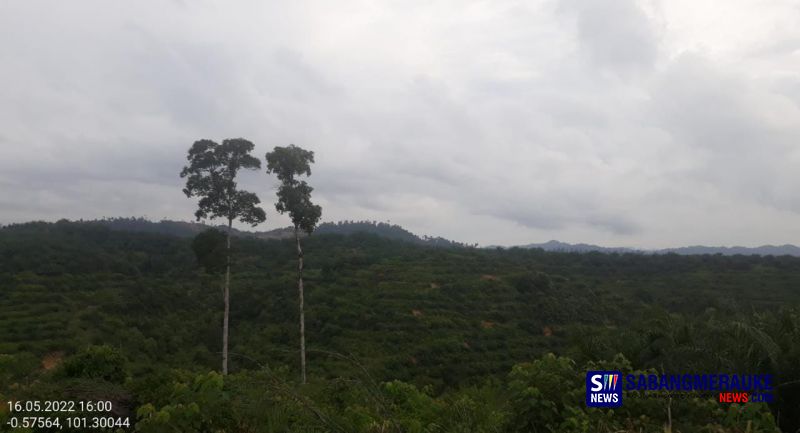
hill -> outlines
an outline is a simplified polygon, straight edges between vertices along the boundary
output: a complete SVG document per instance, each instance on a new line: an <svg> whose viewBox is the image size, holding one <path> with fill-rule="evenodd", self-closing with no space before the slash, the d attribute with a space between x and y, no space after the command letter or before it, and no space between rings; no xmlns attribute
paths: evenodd
<svg viewBox="0 0 800 433"><path fill-rule="evenodd" d="M214 228L224 231L228 230L226 225L212 225L195 222L174 221L170 220L152 221L145 218L120 218L108 218L97 220L82 220L78 221L60 220L58 224L74 224L106 227L112 230L120 231L161 234L182 237L192 237L209 228ZM293 237L293 231L289 227L266 231L254 232L232 228L232 234L237 237L246 237L262 239L280 239Z"/></svg>
<svg viewBox="0 0 800 433"><path fill-rule="evenodd" d="M202 223L166 220L156 221L151 221L145 218L106 218L98 220L76 221L60 220L59 224L78 224L103 226L116 231L122 231L163 234L181 237L192 237L210 228L226 231L227 227L223 225L210 225ZM315 234L339 234L348 235L358 233L369 233L389 239L419 244L435 246L466 246L463 244L439 237L419 236L414 234L398 225L373 221L341 221L321 223L316 229ZM294 234L291 226L267 231L252 231L232 229L232 234L237 237L243 237L261 239L284 239L293 238Z"/></svg>
<svg viewBox="0 0 800 433"><path fill-rule="evenodd" d="M517 248L534 249L540 249L545 251L558 252L591 252L614 253L635 253L637 250L629 248L604 247L595 245L582 243L574 244L566 243L554 240L543 243L534 243L520 246Z"/></svg>

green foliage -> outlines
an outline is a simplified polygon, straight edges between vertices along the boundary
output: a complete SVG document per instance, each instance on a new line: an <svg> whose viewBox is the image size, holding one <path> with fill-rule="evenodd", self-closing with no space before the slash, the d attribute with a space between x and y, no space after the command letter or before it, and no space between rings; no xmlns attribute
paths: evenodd
<svg viewBox="0 0 800 433"><path fill-rule="evenodd" d="M266 220L265 212L257 205L261 202L255 193L237 189L236 177L240 169L260 169L260 161L250 155L255 145L244 139L224 139L221 145L206 139L196 141L189 150L187 157L189 164L182 169L180 176L188 179L183 190L187 197L200 197L195 215L198 220L205 218L223 218L230 221L238 219L254 226Z"/></svg>
<svg viewBox="0 0 800 433"><path fill-rule="evenodd" d="M293 240L237 239L237 270L232 308L231 373L220 385L207 372L217 367L219 344L219 277L198 272L190 238L112 230L98 224L57 222L8 226L0 229L0 389L3 398L110 398L140 415L141 429L182 428L199 431L373 431L485 432L508 431L623 432L664 432L670 407L673 432L768 432L779 423L787 431L799 429L800 331L800 259L789 257L661 256L548 253L534 250L486 250L467 248L437 248L360 233L348 235L326 234L305 238L307 271L310 384L300 388L295 382L297 318L293 281L296 274ZM591 367L632 372L745 372L774 374L779 382L775 404L729 405L703 400L626 397L619 410L588 410L583 402L585 371ZM63 366L44 371L41 360L63 351L66 356ZM228 412L214 415L211 403Z"/></svg>
<svg viewBox="0 0 800 433"><path fill-rule="evenodd" d="M521 293L547 293L553 290L553 282L547 274L542 272L525 272L510 277L513 285Z"/></svg>
<svg viewBox="0 0 800 433"><path fill-rule="evenodd" d="M157 433L176 432L193 433L226 431L235 424L231 417L230 399L223 388L224 382L223 375L213 372L203 375L198 375L190 381L175 383L173 390L169 397L170 403L159 408L149 403L140 406L137 412L138 421L136 425L136 431L148 433Z"/></svg>
<svg viewBox="0 0 800 433"><path fill-rule="evenodd" d="M276 146L272 152L268 152L265 156L267 163L267 173L275 173L282 183L293 183L296 176L304 175L311 176L310 164L314 163L314 152L306 150L292 144L286 147Z"/></svg>
<svg viewBox="0 0 800 433"><path fill-rule="evenodd" d="M194 252L198 262L205 270L208 274L221 274L225 271L226 263L226 234L216 229L209 229L197 235L192 241L191 247Z"/></svg>
<svg viewBox="0 0 800 433"><path fill-rule="evenodd" d="M305 181L301 181L291 184L284 184L280 186L277 193L278 201L276 204L276 210L280 213L284 213L288 212L294 226L303 231L309 234L313 231L317 223L321 217L321 207L312 203L310 199L313 188L308 185Z"/></svg>
<svg viewBox="0 0 800 433"><path fill-rule="evenodd" d="M39 368L39 360L33 354L26 352L22 352L14 354L0 354L0 383L10 383L14 379L28 376Z"/></svg>
<svg viewBox="0 0 800 433"><path fill-rule="evenodd" d="M113 383L124 383L126 376L126 358L121 354L119 350L107 345L101 345L99 346L91 346L64 361L63 367L63 372L66 377L75 378L101 379Z"/></svg>
<svg viewBox="0 0 800 433"><path fill-rule="evenodd" d="M267 166L267 173L275 173L281 182L277 193L278 199L275 209L282 214L288 212L295 228L310 234L314 229L321 216L321 207L311 202L311 193L313 189L304 181L298 180L297 177L302 175L311 176L310 166L314 161L314 153L293 145L286 147L276 146L273 151L266 154Z"/></svg>
<svg viewBox="0 0 800 433"><path fill-rule="evenodd" d="M556 356L552 354L548 354L541 358L529 364L521 364L514 366L510 374L509 381L510 400L513 408L510 423L511 432L527 432L531 431L556 432L562 421L562 415L568 407L578 407L581 402L582 393L578 386L582 376L571 359Z"/></svg>

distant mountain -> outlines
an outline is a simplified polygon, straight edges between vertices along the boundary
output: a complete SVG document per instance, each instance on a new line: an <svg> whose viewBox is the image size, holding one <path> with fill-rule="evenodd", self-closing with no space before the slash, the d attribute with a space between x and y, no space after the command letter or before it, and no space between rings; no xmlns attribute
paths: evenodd
<svg viewBox="0 0 800 433"><path fill-rule="evenodd" d="M565 252L587 252L620 253L665 254L672 253L682 255L754 255L765 256L769 255L778 256L783 255L800 256L800 247L788 244L779 246L767 245L756 247L745 247L739 246L725 247L694 246L653 250L648 250L618 247L604 247L585 243L571 244L552 240L544 243L536 243L518 246L521 248L538 248L546 251Z"/></svg>
<svg viewBox="0 0 800 433"><path fill-rule="evenodd" d="M658 250L659 253L673 253L685 255L719 254L726 255L759 255L764 256L771 255L776 256L783 255L800 256L800 247L788 244L779 246L767 245L756 247L744 247L740 246L728 247L693 246L677 248Z"/></svg>

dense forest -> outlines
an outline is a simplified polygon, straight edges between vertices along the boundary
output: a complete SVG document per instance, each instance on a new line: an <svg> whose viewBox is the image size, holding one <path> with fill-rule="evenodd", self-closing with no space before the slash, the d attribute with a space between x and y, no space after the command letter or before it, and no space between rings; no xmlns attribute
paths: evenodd
<svg viewBox="0 0 800 433"><path fill-rule="evenodd" d="M304 239L308 384L299 383L294 239L238 236L233 244L230 318L230 375L219 375L222 281L219 273L208 273L196 260L191 236L63 220L56 223L26 223L0 228L0 400L109 400L117 415L130 417L132 429L144 432L711 432L797 432L800 419L800 258L785 256L698 256L546 252L538 249L482 249L445 242L428 242L366 233L351 224L334 225ZM676 373L691 372L771 373L777 378L774 403L726 404L707 398L673 399L627 398L619 409L588 409L584 403L584 376L587 369ZM0 407L0 430L10 415L6 405Z"/></svg>
<svg viewBox="0 0 800 433"><path fill-rule="evenodd" d="M424 236L420 237L398 225L385 222L371 221L342 221L321 223L316 229L314 233L323 234L337 234L372 233L388 239L400 240L413 243L437 246L467 246L461 243L438 237ZM114 230L167 234L182 237L193 237L210 227L206 224L166 220L154 222L142 217L136 218L107 218L99 220L81 221L86 224L104 226ZM261 232L242 231L234 228L232 232L235 236L262 239L285 239L293 236L291 228L287 227ZM225 226L216 226L219 230L224 230Z"/></svg>

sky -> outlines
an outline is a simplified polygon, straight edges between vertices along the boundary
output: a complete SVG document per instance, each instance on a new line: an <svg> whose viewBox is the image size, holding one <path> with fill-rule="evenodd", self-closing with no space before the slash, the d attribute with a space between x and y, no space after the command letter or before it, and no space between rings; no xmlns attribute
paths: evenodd
<svg viewBox="0 0 800 433"><path fill-rule="evenodd" d="M362 220L390 221L417 233L484 245L513 245L556 240L645 248L706 245L800 244L800 3L795 0L553 0L507 1L503 0L139 1L134 2L6 0L0 3L0 223L125 216L192 221L196 201L183 196L179 173L194 140L244 137L255 143L258 158L274 147L295 144L316 152L310 181L325 221ZM241 174L241 186L260 195L269 219L255 230L288 226L289 218L274 211L276 180L262 171Z"/></svg>

